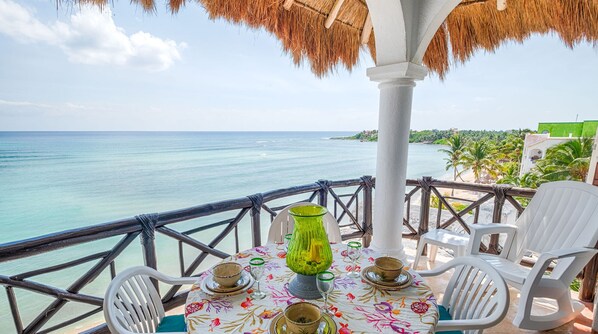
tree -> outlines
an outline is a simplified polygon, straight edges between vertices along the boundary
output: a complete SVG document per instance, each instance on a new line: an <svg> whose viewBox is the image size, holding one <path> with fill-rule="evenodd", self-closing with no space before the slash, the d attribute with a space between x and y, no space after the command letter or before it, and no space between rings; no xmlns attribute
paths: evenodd
<svg viewBox="0 0 598 334"><path fill-rule="evenodd" d="M459 134L456 134L446 140L446 144L450 147L447 149L440 149L439 151L444 153L448 156L445 157L446 165L445 167L447 171L451 168L453 168L453 181L457 181L457 176L459 175L458 168L461 164L462 159L463 155L463 151L465 148L465 143L463 139Z"/></svg>
<svg viewBox="0 0 598 334"><path fill-rule="evenodd" d="M592 152L593 138L580 138L574 140L568 141L550 148L547 150L545 158L537 161L537 172L547 181L569 180L584 181L589 170L590 159Z"/></svg>
<svg viewBox="0 0 598 334"><path fill-rule="evenodd" d="M468 169L472 170L474 174L475 182L479 183L483 172L486 172L492 174L491 168L494 164L492 160L492 150L489 144L486 141L482 140L480 141L475 141L468 145L465 150L463 154L462 161L462 165Z"/></svg>

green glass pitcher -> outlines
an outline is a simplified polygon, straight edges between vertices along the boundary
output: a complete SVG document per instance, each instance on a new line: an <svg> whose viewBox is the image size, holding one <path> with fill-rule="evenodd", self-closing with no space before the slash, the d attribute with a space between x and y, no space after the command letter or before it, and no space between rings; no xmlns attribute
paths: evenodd
<svg viewBox="0 0 598 334"><path fill-rule="evenodd" d="M326 208L315 204L294 207L289 209L289 213L295 221L293 233L291 240L289 244L286 259L287 266L294 272L298 274L296 278L290 283L290 291L296 296L306 299L312 299L321 297L316 287L315 279L315 275L330 268L332 261L332 252L324 226L323 221L324 215L328 212Z"/></svg>

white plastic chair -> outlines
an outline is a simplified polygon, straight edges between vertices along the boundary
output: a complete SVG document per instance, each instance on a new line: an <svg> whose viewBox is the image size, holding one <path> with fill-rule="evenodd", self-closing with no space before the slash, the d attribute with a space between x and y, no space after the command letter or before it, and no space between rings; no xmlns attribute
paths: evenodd
<svg viewBox="0 0 598 334"><path fill-rule="evenodd" d="M268 236L267 242L271 244L276 243L282 243L285 235L293 232L294 225L294 221L288 212L290 208L305 205L314 205L313 203L307 202L300 202L288 206L281 210L275 217L270 226ZM324 226L330 242L341 243L342 239L339 224L331 213L327 212L323 217L324 222Z"/></svg>
<svg viewBox="0 0 598 334"><path fill-rule="evenodd" d="M104 316L108 327L112 333L125 334L155 333L158 326L165 316L165 311L159 294L152 282L151 277L167 284L176 285L194 284L198 279L193 277L174 278L163 274L149 267L139 266L126 269L117 275L110 284L106 292L103 306ZM175 332L180 334L186 332Z"/></svg>
<svg viewBox="0 0 598 334"><path fill-rule="evenodd" d="M490 265L481 259L469 256L464 256L452 260L432 270L417 272L424 277L436 276L454 268L454 272L446 287L442 301L439 305L441 317L435 329L436 334L448 331L461 331L465 334L482 334L483 329L493 327L502 321L507 314L509 303L509 293L507 285L499 273ZM444 320L443 314L450 314L450 320Z"/></svg>
<svg viewBox="0 0 598 334"><path fill-rule="evenodd" d="M535 330L546 330L558 327L572 320L583 308L582 304L572 300L569 287L574 278L598 251L593 248L598 240L598 187L579 182L567 181L546 183L541 186L525 210L514 225L493 224L489 225L470 225L471 230L469 253L485 260L498 270L508 284L520 290L521 294L519 307L513 323L520 328ZM499 256L478 253L483 235L503 233L507 235L504 247ZM546 298L556 300L559 309L550 315L531 315L534 298ZM520 265L522 257L529 252L538 254L538 258L534 266L530 269ZM558 260L549 276L545 274L548 267L554 260Z"/></svg>
<svg viewBox="0 0 598 334"><path fill-rule="evenodd" d="M413 265L413 269L417 269L424 247L428 244L430 244L429 255L430 262L434 262L438 251L438 246L451 249L453 250L455 257L466 255L469 242L469 237L470 236L443 229L435 229L421 235L418 245Z"/></svg>

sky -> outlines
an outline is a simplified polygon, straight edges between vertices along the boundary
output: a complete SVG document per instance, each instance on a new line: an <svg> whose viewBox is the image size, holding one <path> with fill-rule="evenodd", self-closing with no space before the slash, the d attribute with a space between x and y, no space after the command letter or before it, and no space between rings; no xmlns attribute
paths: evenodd
<svg viewBox="0 0 598 334"><path fill-rule="evenodd" d="M57 9L56 0L0 1L0 131L28 130L75 131L355 131L377 128L378 87L365 76L365 70L375 64L366 52L352 72L342 69L321 79L314 76L308 66L296 67L289 56L283 53L278 39L261 30L253 30L220 20L210 21L202 6L191 0L177 15L171 15L160 0L156 13L147 13L128 1L116 0L102 11L97 8L70 6L64 0ZM585 43L569 50L556 36L532 36L524 44L506 43L494 53L478 52L467 64L453 66L443 82L433 74L417 84L414 95L411 129L499 129L538 128L536 123L598 119L598 48Z"/></svg>

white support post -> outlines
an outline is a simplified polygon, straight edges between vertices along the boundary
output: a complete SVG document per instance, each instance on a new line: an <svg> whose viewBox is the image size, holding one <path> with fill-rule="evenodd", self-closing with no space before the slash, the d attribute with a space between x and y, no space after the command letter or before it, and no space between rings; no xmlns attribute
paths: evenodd
<svg viewBox="0 0 598 334"><path fill-rule="evenodd" d="M422 80L428 72L421 64L429 44L445 19L462 0L366 0L372 25L375 32L376 52L376 67L368 69L367 73L371 80L379 82L380 96L380 106L375 196L374 204L373 235L370 246L382 253L405 260L405 254L402 243L402 235L409 137L413 90L416 80ZM362 43L367 42L369 32L364 29L361 39Z"/></svg>
<svg viewBox="0 0 598 334"><path fill-rule="evenodd" d="M594 184L594 178L596 174L596 170L598 167L598 133L597 133L592 146L592 154L590 160L589 171L587 177L586 182L590 184Z"/></svg>
<svg viewBox="0 0 598 334"><path fill-rule="evenodd" d="M412 105L413 89L416 79L421 81L427 72L422 66L410 63L402 63L389 65L368 69L368 74L371 80L379 82L380 96L377 156L376 185L373 227L374 231L371 247L383 253L405 260L405 254L402 243L402 236L406 181L410 124Z"/></svg>

